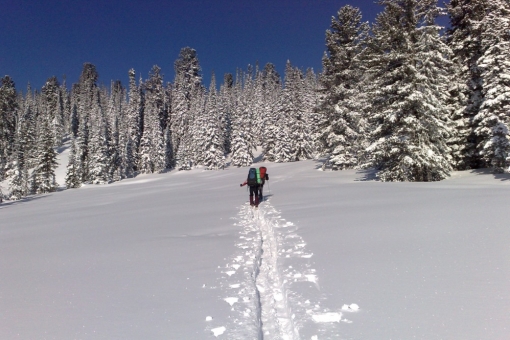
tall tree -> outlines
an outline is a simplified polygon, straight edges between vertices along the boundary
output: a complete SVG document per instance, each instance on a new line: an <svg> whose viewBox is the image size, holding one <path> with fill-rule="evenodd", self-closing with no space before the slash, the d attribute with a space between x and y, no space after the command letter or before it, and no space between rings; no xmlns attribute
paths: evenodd
<svg viewBox="0 0 510 340"><path fill-rule="evenodd" d="M189 47L184 47L180 52L179 56L174 65L175 73L175 77L172 95L172 110L170 120L171 124L174 150L177 156L178 168L187 169L193 157L191 143L193 139L191 130L194 123L195 116L193 110L193 103L196 111L198 101L203 92L201 71L197 54L195 50Z"/></svg>
<svg viewBox="0 0 510 340"><path fill-rule="evenodd" d="M158 172L164 170L166 166L166 156L164 136L164 131L166 128L166 118L161 118L167 116L165 110L163 80L159 66L153 66L148 80L145 84L145 100L144 123L143 133L140 148L140 170L145 173L149 173Z"/></svg>
<svg viewBox="0 0 510 340"><path fill-rule="evenodd" d="M503 172L508 166L507 158L510 151L508 125L510 121L510 2L503 0L495 0L490 2L487 13L479 24L482 28L481 42L483 53L478 62L478 67L482 81L482 91L483 97L481 101L479 113L473 118L476 125L475 133L480 141L477 146L477 150L485 166L493 168L497 172Z"/></svg>
<svg viewBox="0 0 510 340"><path fill-rule="evenodd" d="M263 72L262 70L264 107L263 114L260 118L262 125L261 131L262 141L262 146L265 160L270 161L274 161L274 149L276 142L278 129L275 123L278 118L278 108L280 103L279 100L282 94L282 89L281 78L273 64L269 63L264 66Z"/></svg>
<svg viewBox="0 0 510 340"><path fill-rule="evenodd" d="M434 181L446 178L451 170L448 148L446 142L449 135L446 119L448 112L446 108L448 97L447 85L451 75L451 62L446 58L452 53L442 41L439 34L440 27L435 24L435 19L440 11L435 0L383 0L378 3L386 7L378 17L373 30L372 53L370 57L371 78L377 89L370 93L372 106L375 113L372 118L376 126L371 136L373 142L367 150L371 154L367 165L377 167L379 178L384 181Z"/></svg>
<svg viewBox="0 0 510 340"><path fill-rule="evenodd" d="M203 127L203 131L200 148L203 150L203 164L205 168L211 170L224 168L225 164L225 157L224 144L222 132L222 115L218 108L218 102L216 86L216 81L214 73L211 78L211 82L207 96L207 101L205 105L205 118Z"/></svg>
<svg viewBox="0 0 510 340"><path fill-rule="evenodd" d="M66 172L65 181L66 187L67 189L74 188L79 188L81 185L81 181L79 169L79 165L77 161L77 141L74 137L71 142L71 146L68 159L68 163Z"/></svg>
<svg viewBox="0 0 510 340"><path fill-rule="evenodd" d="M8 76L4 76L0 81L0 180L5 179L5 170L10 156L13 152L15 133L16 130L15 123L18 106L16 99L17 95L14 81Z"/></svg>
<svg viewBox="0 0 510 340"><path fill-rule="evenodd" d="M362 22L362 15L358 8L347 5L341 8L331 22L331 29L326 32L326 41L327 51L323 59L322 89L324 94L318 111L324 116L321 134L319 138L322 144L322 151L330 155L329 162L334 170L340 169L353 168L358 165L366 144L365 134L367 133L367 124L363 110L364 106L364 74L363 51L368 37L369 27L367 23Z"/></svg>
<svg viewBox="0 0 510 340"><path fill-rule="evenodd" d="M478 127L480 120L474 118L479 113L482 103L483 93L483 80L479 64L479 60L483 53L482 39L483 27L480 23L485 17L489 9L490 0L452 0L446 5L450 19L450 27L447 32L447 42L453 53L453 61L462 67L457 79L461 80L464 85L460 90L465 98L461 102L463 110L454 116L458 136L454 146L454 166L460 170L472 168L478 168L486 166L479 152L484 139Z"/></svg>
<svg viewBox="0 0 510 340"><path fill-rule="evenodd" d="M54 135L51 127L52 125L49 119L43 119L38 142L38 156L36 165L31 175L32 177L32 189L33 193L47 193L56 191L58 187L55 177L55 170L58 166L57 157L57 153L54 148Z"/></svg>
<svg viewBox="0 0 510 340"><path fill-rule="evenodd" d="M248 107L248 91L245 91L246 83L243 89L243 78L247 79L241 71L236 75L236 82L233 90L233 94L235 101L232 117L232 128L231 151L231 165L238 167L242 167L251 165L253 161L253 144L252 117Z"/></svg>

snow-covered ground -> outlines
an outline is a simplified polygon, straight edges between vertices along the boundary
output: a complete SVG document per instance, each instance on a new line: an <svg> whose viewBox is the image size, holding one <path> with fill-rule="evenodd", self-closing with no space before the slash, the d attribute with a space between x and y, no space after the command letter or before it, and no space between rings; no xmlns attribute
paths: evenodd
<svg viewBox="0 0 510 340"><path fill-rule="evenodd" d="M318 171L313 161L282 164L259 163L267 166L270 179L265 188L266 199L256 211L249 207L246 187L238 187L246 178L247 168L218 171L197 170L144 176L103 186L87 186L0 205L0 339L366 339L510 339L510 177L479 171L456 172L447 180L435 183L383 183L372 180L371 174L353 171L331 172ZM62 170L57 181L63 183Z"/></svg>

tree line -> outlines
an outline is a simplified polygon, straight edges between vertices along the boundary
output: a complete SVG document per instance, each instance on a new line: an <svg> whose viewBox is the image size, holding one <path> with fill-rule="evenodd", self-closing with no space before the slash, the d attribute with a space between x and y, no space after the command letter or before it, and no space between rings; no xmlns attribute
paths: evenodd
<svg viewBox="0 0 510 340"><path fill-rule="evenodd" d="M130 69L127 88L119 81L112 82L109 88L98 85L98 72L93 64L85 63L79 80L68 89L65 80L61 85L56 77L50 77L40 91L29 88L24 93L17 92L13 81L8 75L0 80L0 180L10 179L10 199L18 199L30 194L55 191L58 185L55 181L58 150L66 142L71 143L65 183L67 188L76 188L87 183L102 184L129 178L141 173L156 173L171 169L186 170L199 166L211 170L252 165L254 147L261 146L266 161L287 162L315 158L323 158L325 167L337 170L356 168L375 168L382 181L437 181L445 178L454 170L490 168L499 173L508 167L510 110L510 4L508 0L451 0L445 9L439 7L436 0L379 0L382 10L373 23L363 22L360 9L350 6L340 8L327 31L322 73L316 75L311 69L304 71L287 62L283 80L272 63L226 74L218 89L214 73L208 88L203 85L200 66L196 51L190 47L183 48L174 64L175 76L174 81L165 83L160 67L154 66L145 80ZM445 13L450 17L450 27L445 31L436 22Z"/></svg>

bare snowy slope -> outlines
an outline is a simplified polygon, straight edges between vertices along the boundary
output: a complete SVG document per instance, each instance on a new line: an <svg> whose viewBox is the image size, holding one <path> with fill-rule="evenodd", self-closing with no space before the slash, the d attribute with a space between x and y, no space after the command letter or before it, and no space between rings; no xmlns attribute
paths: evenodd
<svg viewBox="0 0 510 340"><path fill-rule="evenodd" d="M446 181L435 183L382 183L365 179L370 175L353 171L323 172L315 170L315 162L307 161L287 164L266 164L270 178L265 190L267 200L255 211L246 205L248 193L238 185L246 178L247 169L179 172L143 176L104 186L90 186L0 205L0 339L401 339L508 339L510 320L510 281L509 178L478 172L459 172Z"/></svg>

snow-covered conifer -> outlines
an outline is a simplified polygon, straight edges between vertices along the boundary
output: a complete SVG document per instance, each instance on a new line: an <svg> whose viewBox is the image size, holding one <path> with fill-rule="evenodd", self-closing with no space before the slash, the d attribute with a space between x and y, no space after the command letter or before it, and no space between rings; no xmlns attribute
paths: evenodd
<svg viewBox="0 0 510 340"><path fill-rule="evenodd" d="M142 84L136 84L135 71L134 69L130 69L128 73L129 77L129 97L127 111L127 132L132 144L132 149L135 165L135 169L138 157L138 151L143 131L144 105L144 98L142 88Z"/></svg>
<svg viewBox="0 0 510 340"><path fill-rule="evenodd" d="M260 118L262 125L261 131L262 145L265 160L274 161L274 147L276 142L278 129L275 123L277 121L278 115L279 100L282 93L281 77L276 70L274 64L268 63L265 66L262 72L263 86L264 109L261 117Z"/></svg>
<svg viewBox="0 0 510 340"><path fill-rule="evenodd" d="M90 146L89 181L95 184L106 184L111 182L110 172L111 158L110 150L111 138L111 131L110 126L100 102L99 91L97 91L94 97L95 104L94 109L95 112L94 117L90 142Z"/></svg>
<svg viewBox="0 0 510 340"><path fill-rule="evenodd" d="M221 114L222 120L222 129L223 133L224 149L226 154L230 153L230 147L232 128L232 114L234 106L233 87L234 83L232 73L227 73L229 74L225 74L223 83L220 87L220 91L218 101L218 109Z"/></svg>
<svg viewBox="0 0 510 340"><path fill-rule="evenodd" d="M479 113L483 97L483 81L479 65L479 59L483 53L482 38L483 26L479 24L485 17L489 9L490 0L452 0L446 5L450 19L450 27L447 32L447 42L453 53L453 61L461 67L453 81L462 81L459 95L465 98L460 98L460 103L463 107L462 111L456 113L453 117L456 135L456 140L449 144L453 147L453 164L459 170L486 166L480 155L480 145L485 145L483 136L478 136L478 125L480 121L473 118Z"/></svg>
<svg viewBox="0 0 510 340"><path fill-rule="evenodd" d="M23 131L25 127L23 115L19 115L16 124L16 131L14 141L14 157L13 166L9 177L11 177L10 188L10 200L17 200L25 197L28 193L28 176L27 165L25 161L25 154L26 146L23 140L24 135Z"/></svg>
<svg viewBox="0 0 510 340"><path fill-rule="evenodd" d="M321 128L321 134L318 139L322 142L321 148L323 152L329 154L329 162L334 170L352 168L356 167L360 162L360 158L366 146L365 140L366 124L363 109L364 100L363 79L364 74L363 69L362 53L368 36L368 24L362 22L362 15L358 8L348 5L341 8L331 22L331 29L326 32L326 40L327 52L323 59L323 73L321 77L321 87L325 93L318 110L324 117Z"/></svg>
<svg viewBox="0 0 510 340"><path fill-rule="evenodd" d="M158 66L154 66L151 71L149 79L145 84L145 99L144 120L143 133L140 146L140 172L147 173L159 172L165 169L166 165L166 156L164 136L164 130L162 124L166 124L166 116L164 102L164 98L163 79Z"/></svg>
<svg viewBox="0 0 510 340"><path fill-rule="evenodd" d="M479 141L476 147L485 166L494 168L497 172L501 172L508 167L506 159L510 150L510 144L508 138L508 125L510 121L510 2L503 0L495 0L489 3L489 11L479 24L483 27L482 44L483 54L478 61L478 66L483 83L482 92L483 96L478 114L473 119L476 124L475 132Z"/></svg>
<svg viewBox="0 0 510 340"><path fill-rule="evenodd" d="M203 134L200 147L203 151L203 159L202 163L206 169L222 169L225 165L225 157L222 125L221 112L218 111L218 102L215 76L213 72L207 97L207 101L205 105L204 115L205 115Z"/></svg>
<svg viewBox="0 0 510 340"><path fill-rule="evenodd" d="M79 168L79 163L77 159L77 141L74 137L71 142L71 147L69 153L68 163L66 173L65 180L66 188L70 189L71 188L79 188L81 185L81 178Z"/></svg>
<svg viewBox="0 0 510 340"><path fill-rule="evenodd" d="M48 79L42 88L42 95L44 115L50 120L51 126L54 136L55 146L59 146L62 144L62 140L65 133L64 128L64 108L63 97L61 91L61 87L56 77L54 76Z"/></svg>
<svg viewBox="0 0 510 340"><path fill-rule="evenodd" d="M191 162L192 154L191 156L192 149L191 142L193 137L187 134L191 133L191 128L194 119L192 109L193 101L196 105L197 96L201 95L202 89L201 81L202 81L200 66L196 51L188 46L180 50L179 58L175 62L174 66L175 72L175 78L172 93L172 110L170 119L173 139L173 144L177 157L177 161L182 164ZM181 142L189 143L181 146ZM188 168L187 164L184 168Z"/></svg>
<svg viewBox="0 0 510 340"><path fill-rule="evenodd" d="M247 96L248 91L243 91L243 86L242 84L244 75L240 71L236 77L236 82L233 90L233 94L235 98L235 105L233 109L232 118L231 157L231 165L238 167L242 167L251 165L253 161L253 146L252 123L252 117L248 109Z"/></svg>
<svg viewBox="0 0 510 340"><path fill-rule="evenodd" d="M31 189L35 194L53 192L58 188L55 178L55 170L58 166L57 157L57 153L54 148L54 135L51 127L51 123L47 119L43 119L40 133L38 143L39 148L38 153L38 157L36 161L36 165L31 175L32 181Z"/></svg>
<svg viewBox="0 0 510 340"><path fill-rule="evenodd" d="M386 7L377 18L377 22L373 30L374 35L371 44L372 51L370 63L371 80L375 83L374 91L370 95L374 114L372 118L376 126L371 136L373 143L367 148L370 158L366 165L379 168L378 177L384 181L434 181L446 178L451 170L448 148L446 142L449 135L446 119L448 112L445 105L448 99L447 85L449 80L451 63L447 58L451 52L441 40L439 34L440 28L433 23L439 11L436 0L411 0L403 2L395 0L383 0L379 2Z"/></svg>
<svg viewBox="0 0 510 340"><path fill-rule="evenodd" d="M18 106L16 99L17 95L14 81L8 76L4 76L0 81L0 181L5 178L5 171L8 160L14 149L15 123Z"/></svg>

